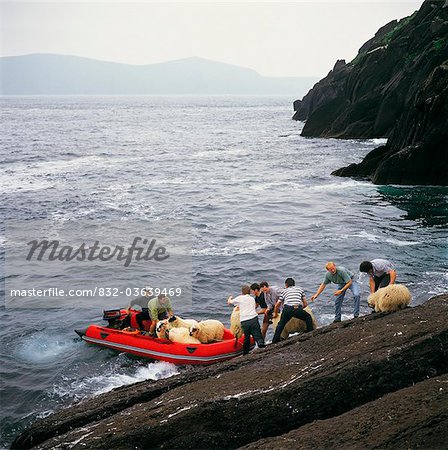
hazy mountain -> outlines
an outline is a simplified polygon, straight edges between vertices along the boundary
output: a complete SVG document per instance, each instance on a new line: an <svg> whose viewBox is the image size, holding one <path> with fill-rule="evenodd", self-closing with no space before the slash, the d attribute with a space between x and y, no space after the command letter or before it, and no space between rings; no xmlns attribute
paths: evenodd
<svg viewBox="0 0 448 450"><path fill-rule="evenodd" d="M249 69L199 58L190 58L155 64L141 66L95 60L81 57L50 54L34 54L21 56L5 57L0 58L1 94L6 95L35 94L267 94L290 94L296 96L300 93L305 94L318 79L307 77L299 78L275 78L261 76L256 71Z"/></svg>

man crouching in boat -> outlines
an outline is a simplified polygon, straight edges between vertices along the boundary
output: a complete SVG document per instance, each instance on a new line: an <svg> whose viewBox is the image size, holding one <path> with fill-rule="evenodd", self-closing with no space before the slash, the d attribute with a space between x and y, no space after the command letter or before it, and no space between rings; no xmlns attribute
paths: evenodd
<svg viewBox="0 0 448 450"><path fill-rule="evenodd" d="M131 301L128 307L128 315L130 312L131 307L137 305L141 307L142 311L136 315L136 320L140 330L144 331L143 320L151 320L150 333L154 334L156 325L159 320L162 320L172 316L173 312L169 297L161 294L156 297L150 298L153 289L147 286L144 290L144 295L136 298Z"/></svg>

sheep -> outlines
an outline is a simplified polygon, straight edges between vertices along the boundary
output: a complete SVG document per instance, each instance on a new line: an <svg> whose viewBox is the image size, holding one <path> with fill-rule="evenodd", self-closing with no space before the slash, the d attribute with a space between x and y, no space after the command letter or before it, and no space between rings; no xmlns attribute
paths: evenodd
<svg viewBox="0 0 448 450"><path fill-rule="evenodd" d="M197 339L195 337L191 336L188 329L183 327L178 327L180 328L173 328L169 330L167 332L169 340L176 343L193 344L201 344L201 342Z"/></svg>
<svg viewBox="0 0 448 450"><path fill-rule="evenodd" d="M303 320L295 318L291 318L285 326L282 332L281 337L283 339L287 339L290 334L297 333L302 333L306 332L306 324ZM318 323L310 307L308 306L303 309L311 315L313 323L313 329L316 329L318 327ZM278 324L281 317L281 313L275 318L273 319L274 331Z"/></svg>
<svg viewBox="0 0 448 450"><path fill-rule="evenodd" d="M192 326L194 326L198 324L197 320L191 319L182 319L181 317L177 316L173 316L168 319L168 321L170 328L177 328L181 327L188 328L188 329Z"/></svg>
<svg viewBox="0 0 448 450"><path fill-rule="evenodd" d="M198 322L193 319L183 319L177 316L173 316L168 319L164 319L157 322L156 329L156 333L158 338L162 339L166 339L167 331L168 331L174 328L184 328L188 329L192 326L196 325Z"/></svg>
<svg viewBox="0 0 448 450"><path fill-rule="evenodd" d="M210 343L214 341L218 341L223 339L224 333L225 328L223 324L217 320L210 319L199 322L197 325L190 327L189 331L190 335L198 339L202 343Z"/></svg>
<svg viewBox="0 0 448 450"><path fill-rule="evenodd" d="M156 334L159 339L167 339L167 332L168 332L170 328L167 319L165 319L157 322L155 330L156 330Z"/></svg>
<svg viewBox="0 0 448 450"><path fill-rule="evenodd" d="M234 334L235 338L239 338L243 335L243 331L241 327L240 318L240 312L238 307L236 306L233 310L231 315L230 322L230 331Z"/></svg>
<svg viewBox="0 0 448 450"><path fill-rule="evenodd" d="M368 303L370 307L375 309L375 312L386 312L388 313L397 311L406 307L411 303L412 297L410 292L407 287L401 284L392 284L380 289L368 296Z"/></svg>

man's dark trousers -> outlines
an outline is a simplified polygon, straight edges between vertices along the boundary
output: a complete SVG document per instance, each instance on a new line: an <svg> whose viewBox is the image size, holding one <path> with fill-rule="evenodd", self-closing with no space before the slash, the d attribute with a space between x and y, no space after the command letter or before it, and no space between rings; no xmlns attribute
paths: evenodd
<svg viewBox="0 0 448 450"><path fill-rule="evenodd" d="M147 321L151 320L151 317L148 308L142 308L142 311L136 315L136 320L140 329L140 330L144 330L143 320L147 320ZM164 311L164 312L158 314L158 320L162 320L167 318L168 314Z"/></svg>
<svg viewBox="0 0 448 450"><path fill-rule="evenodd" d="M277 326L272 342L272 343L276 343L280 341L281 334L284 328L291 318L297 318L305 321L307 328L307 332L312 331L313 327L312 318L310 314L303 310L303 306L293 306L285 305L282 312L280 321Z"/></svg>
<svg viewBox="0 0 448 450"><path fill-rule="evenodd" d="M136 315L136 320L140 329L140 330L144 330L143 320L150 320L149 309L147 308L142 308L142 311Z"/></svg>
<svg viewBox="0 0 448 450"><path fill-rule="evenodd" d="M375 276L373 277L375 285L375 292L380 288L382 288L388 286L390 283L390 274L388 273L384 273L383 275L379 276Z"/></svg>
<svg viewBox="0 0 448 450"><path fill-rule="evenodd" d="M252 335L259 348L265 347L265 343L263 338L258 320L258 316L248 320L241 321L241 327L244 333L243 354L247 354L250 349L250 339L251 335Z"/></svg>

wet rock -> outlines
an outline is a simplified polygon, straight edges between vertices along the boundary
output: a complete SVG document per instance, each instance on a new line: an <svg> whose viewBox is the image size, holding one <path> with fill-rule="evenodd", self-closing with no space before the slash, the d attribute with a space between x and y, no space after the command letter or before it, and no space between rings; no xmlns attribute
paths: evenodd
<svg viewBox="0 0 448 450"><path fill-rule="evenodd" d="M434 298L423 305L388 315L375 314L328 326L252 353L215 366L193 368L182 374L165 380L144 382L120 388L38 420L14 440L13 448L121 448L236 448L267 437L279 436L317 420L326 420L340 415L392 392L398 391L428 378L440 376L448 371L448 294Z"/></svg>
<svg viewBox="0 0 448 450"><path fill-rule="evenodd" d="M374 37L361 47L356 58L348 64L337 63L327 76L316 84L301 101L295 104L294 120L307 120L302 131L303 136L311 136L346 138L369 138L388 137L387 151L382 147L383 158L379 158L376 149L361 162L335 171L334 175L367 178L378 184L399 184L448 185L448 72L448 8L444 2L425 1L418 12L397 22L393 21L381 28Z"/></svg>
<svg viewBox="0 0 448 450"><path fill-rule="evenodd" d="M448 441L448 410L447 406L448 384L448 374L420 382L411 387L402 389L336 417L311 423L283 435L254 442L242 448L263 450L292 448L299 450L312 449L374 449L406 449L410 448L445 449Z"/></svg>

